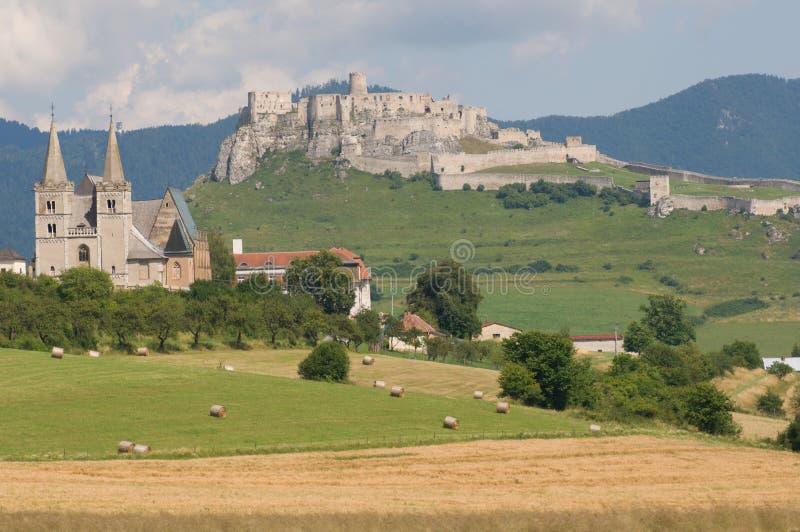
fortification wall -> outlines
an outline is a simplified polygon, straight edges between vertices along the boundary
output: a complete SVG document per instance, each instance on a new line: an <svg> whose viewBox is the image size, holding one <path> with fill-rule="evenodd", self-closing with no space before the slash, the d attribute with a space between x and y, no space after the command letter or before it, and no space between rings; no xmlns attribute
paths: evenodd
<svg viewBox="0 0 800 532"><path fill-rule="evenodd" d="M430 159L428 154L420 154L415 156L406 156L390 158L380 158L357 156L348 157L351 166L359 170L376 174L382 174L385 170L396 171L400 173L403 177L409 177L417 172L430 170Z"/></svg>
<svg viewBox="0 0 800 532"><path fill-rule="evenodd" d="M283 114L291 112L293 109L290 92L283 92L268 91L264 92L248 92L248 108L252 120L256 120L258 115L269 114Z"/></svg>
<svg viewBox="0 0 800 532"><path fill-rule="evenodd" d="M776 214L779 209L787 213L789 208L793 208L800 205L800 196L791 196L773 200L769 200L755 199L751 200L751 204L750 211L752 214L769 216Z"/></svg>
<svg viewBox="0 0 800 532"><path fill-rule="evenodd" d="M444 190L462 190L464 183L469 184L472 189L476 189L479 185L483 185L486 190L498 190L501 186L518 183L523 183L527 186L540 180L550 183L574 183L578 181L582 181L595 186L599 189L613 187L613 178L604 176L577 176L555 175L521 174L498 174L494 173L464 174L441 174L437 176L437 183Z"/></svg>
<svg viewBox="0 0 800 532"><path fill-rule="evenodd" d="M791 191L800 192L800 181L787 179L736 178L723 177L713 176L696 172L681 170L663 166L644 163L627 163L624 167L634 172L650 175L662 174L667 175L671 178L693 183L726 185L731 186L756 186L776 188Z"/></svg>
<svg viewBox="0 0 800 532"><path fill-rule="evenodd" d="M410 117L402 118L380 118L375 120L373 124L373 136L378 139L390 136L401 139L415 131L429 131L438 137L461 136L462 128L462 122L457 119L451 119L444 117L427 115L427 116Z"/></svg>
<svg viewBox="0 0 800 532"><path fill-rule="evenodd" d="M704 206L709 210L743 210L748 213L750 210L751 201L745 199L730 197L708 196L671 195L670 198L675 209L686 209L694 211L700 211Z"/></svg>
<svg viewBox="0 0 800 532"><path fill-rule="evenodd" d="M568 148L563 145L549 145L518 150L503 150L493 151L486 154L439 154L433 156L434 166L434 172L441 174L474 173L484 169L499 166L509 166L533 163L565 163L568 157L574 157L584 162L594 162L597 158L597 150L595 145L584 145Z"/></svg>

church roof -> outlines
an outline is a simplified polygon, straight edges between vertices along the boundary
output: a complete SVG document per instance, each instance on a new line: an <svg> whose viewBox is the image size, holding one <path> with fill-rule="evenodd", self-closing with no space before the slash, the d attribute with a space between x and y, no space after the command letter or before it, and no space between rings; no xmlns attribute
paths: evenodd
<svg viewBox="0 0 800 532"><path fill-rule="evenodd" d="M195 239L198 237L198 231L190 211L181 190L174 187L169 187L168 189L172 196L176 208L181 218L190 238Z"/></svg>
<svg viewBox="0 0 800 532"><path fill-rule="evenodd" d="M132 205L133 225L144 235L149 235L153 227L162 201L161 199L155 199L151 200L145 200L133 201Z"/></svg>
<svg viewBox="0 0 800 532"><path fill-rule="evenodd" d="M111 183L122 183L125 181L118 144L115 132L113 118L110 123L105 162L104 165L103 178L104 182Z"/></svg>
<svg viewBox="0 0 800 532"><path fill-rule="evenodd" d="M69 226L73 228L81 226L92 227L96 227L96 217L94 196L90 195L85 195L73 194L72 214L70 217Z"/></svg>
<svg viewBox="0 0 800 532"><path fill-rule="evenodd" d="M10 248L8 246L7 248L0 250L0 260L6 260L23 261L26 259Z"/></svg>
<svg viewBox="0 0 800 532"><path fill-rule="evenodd" d="M42 183L46 185L60 184L67 182L67 176L54 121L51 121L50 135L48 143L47 152L42 178Z"/></svg>
<svg viewBox="0 0 800 532"><path fill-rule="evenodd" d="M192 251L192 247L188 238L180 222L177 219L173 224L171 231L164 249L164 253L168 255L191 253Z"/></svg>
<svg viewBox="0 0 800 532"><path fill-rule="evenodd" d="M130 233L128 256L129 260L163 259L166 256L142 234L136 227L132 227Z"/></svg>

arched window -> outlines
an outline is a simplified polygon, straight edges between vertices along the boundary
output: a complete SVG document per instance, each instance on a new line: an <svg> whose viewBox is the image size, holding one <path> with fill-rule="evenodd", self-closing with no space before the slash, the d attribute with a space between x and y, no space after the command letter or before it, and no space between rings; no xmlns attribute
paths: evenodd
<svg viewBox="0 0 800 532"><path fill-rule="evenodd" d="M90 261L90 251L87 245L80 245L78 249L78 259L79 263L84 263L88 265Z"/></svg>
<svg viewBox="0 0 800 532"><path fill-rule="evenodd" d="M180 280L182 275L181 268L180 264L177 262L175 262L172 267L172 279L175 280Z"/></svg>
<svg viewBox="0 0 800 532"><path fill-rule="evenodd" d="M54 266L50 266L50 274L51 276L55 276L55 270Z"/></svg>

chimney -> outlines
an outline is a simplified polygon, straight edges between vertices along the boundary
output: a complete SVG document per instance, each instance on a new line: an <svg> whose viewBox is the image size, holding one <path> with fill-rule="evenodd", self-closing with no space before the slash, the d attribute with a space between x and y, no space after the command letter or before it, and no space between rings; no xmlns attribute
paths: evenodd
<svg viewBox="0 0 800 532"><path fill-rule="evenodd" d="M233 254L242 254L243 252L243 243L242 239L233 239L232 244L233 242L232 246Z"/></svg>

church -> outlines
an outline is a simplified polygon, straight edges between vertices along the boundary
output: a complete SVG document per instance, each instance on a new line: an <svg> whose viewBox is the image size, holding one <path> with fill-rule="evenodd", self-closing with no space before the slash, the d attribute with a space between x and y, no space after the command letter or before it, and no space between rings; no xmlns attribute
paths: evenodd
<svg viewBox="0 0 800 532"><path fill-rule="evenodd" d="M116 289L149 285L157 282L169 289L186 289L196 280L211 280L209 249L206 235L198 230L181 191L168 187L162 199L133 201L131 183L125 179L113 119L109 129L103 176L85 174L77 187L68 180L54 120L51 125L42 180L34 185L35 205L35 247L34 274L58 277L69 268L90 267L103 270L110 275Z"/></svg>

